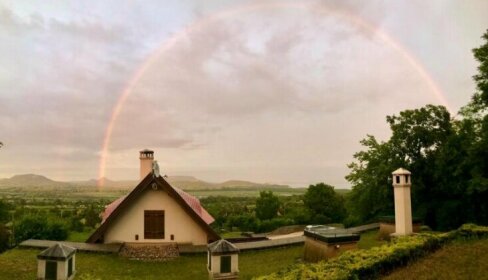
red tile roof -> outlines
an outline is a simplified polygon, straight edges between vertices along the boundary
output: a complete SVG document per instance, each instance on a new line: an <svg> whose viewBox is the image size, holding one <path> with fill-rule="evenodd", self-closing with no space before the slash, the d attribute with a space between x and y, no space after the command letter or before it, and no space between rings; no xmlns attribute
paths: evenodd
<svg viewBox="0 0 488 280"><path fill-rule="evenodd" d="M104 213L102 214L103 222L87 240L86 243L96 243L103 242L104 234L118 216L125 211L130 204L141 195L150 187L152 188L156 186L160 187L172 197L183 208L185 212L197 222L207 234L207 241L212 242L222 238L208 225L215 220L201 205L198 199L183 191L170 185L163 177L154 175L154 173L149 173L129 194L118 199L106 206Z"/></svg>
<svg viewBox="0 0 488 280"><path fill-rule="evenodd" d="M189 205L194 212L199 216L208 224L212 224L215 220L201 205L199 199L193 196L178 188L171 186L185 202L185 203ZM102 223L106 222L105 221L122 202L128 195L121 197L107 205L104 211L101 216L102 216Z"/></svg>

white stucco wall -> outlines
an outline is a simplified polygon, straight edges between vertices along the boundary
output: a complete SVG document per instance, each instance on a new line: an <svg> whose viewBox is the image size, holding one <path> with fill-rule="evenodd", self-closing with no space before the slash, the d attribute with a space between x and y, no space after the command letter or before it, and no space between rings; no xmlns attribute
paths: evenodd
<svg viewBox="0 0 488 280"><path fill-rule="evenodd" d="M232 275L236 275L239 271L238 264L238 254L220 255L216 255L212 256L209 254L207 254L207 270L209 270L209 275L211 279L215 279L220 277L224 277ZM229 273L220 273L221 257L223 256L231 256L231 272ZM210 270L208 267L208 258L212 259Z"/></svg>
<svg viewBox="0 0 488 280"><path fill-rule="evenodd" d="M408 235L413 232L412 227L411 199L410 194L410 185L403 184L405 185L395 185L394 188L395 215L396 235Z"/></svg>
<svg viewBox="0 0 488 280"><path fill-rule="evenodd" d="M108 229L104 236L104 243L110 243L121 242L148 243L167 242L190 243L197 245L207 244L207 234L177 202L164 191L148 189L143 194L121 213ZM165 239L144 239L144 210L165 210ZM135 240L135 234L139 234L139 241ZM169 239L174 234L174 240Z"/></svg>

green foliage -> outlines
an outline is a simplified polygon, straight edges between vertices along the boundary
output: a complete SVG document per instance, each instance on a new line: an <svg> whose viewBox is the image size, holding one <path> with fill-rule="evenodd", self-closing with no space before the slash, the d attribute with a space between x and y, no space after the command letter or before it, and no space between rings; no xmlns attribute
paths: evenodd
<svg viewBox="0 0 488 280"><path fill-rule="evenodd" d="M378 247L374 247L368 250L353 250L345 252L340 256L330 260L312 264L300 264L292 266L282 271L269 275L256 278L263 280L269 280L282 279L286 280L299 279L322 279L326 280L353 279L370 279L378 277L381 274L394 268L405 264L439 248L446 243L456 238L470 238L483 236L484 237L488 236L488 227L482 227L474 225L464 225L460 229L447 233L438 234L428 233L424 233L411 236L396 238L391 244Z"/></svg>
<svg viewBox="0 0 488 280"><path fill-rule="evenodd" d="M474 239L472 240L459 240L447 245L426 257L404 267L395 270L391 273L380 279L385 280L426 279L485 279L488 274L488 254L485 253L488 251L488 239Z"/></svg>
<svg viewBox="0 0 488 280"><path fill-rule="evenodd" d="M347 220L348 224L369 222L382 215L393 214L393 191L390 180L391 172L400 167L408 168L413 173L412 202L413 213L434 229L441 230L456 228L466 221L471 221L483 224L487 223L486 213L487 209L481 200L488 198L488 181L483 179L485 175L477 176L480 180L473 181L475 172L486 160L473 161L481 151L474 153L473 149L476 142L475 129L472 121L452 121L445 107L429 105L419 109L402 111L398 116L388 116L387 120L393 133L388 141L379 143L372 135L360 142L368 149L355 154L356 161L350 164L351 173L346 177L354 187L348 195L347 207L351 215Z"/></svg>
<svg viewBox="0 0 488 280"><path fill-rule="evenodd" d="M344 205L344 201L343 197L335 192L333 187L329 185L322 183L314 185L310 185L307 191L304 196L303 200L305 205L311 212L313 216L312 219L314 223L318 223L322 224L342 222L346 215L346 211Z"/></svg>
<svg viewBox="0 0 488 280"><path fill-rule="evenodd" d="M0 225L0 253L4 252L6 250L10 247L10 233L6 226L1 224Z"/></svg>
<svg viewBox="0 0 488 280"><path fill-rule="evenodd" d="M98 209L92 206L94 205L89 205L86 210L85 210L83 215L85 220L85 225L89 227L94 228L101 222L100 213L99 209Z"/></svg>
<svg viewBox="0 0 488 280"><path fill-rule="evenodd" d="M483 45L478 48L473 49L473 53L475 58L479 63L478 69L478 73L473 77L476 83L478 91L476 95L474 96L473 100L476 102L482 103L486 106L488 106L488 29L482 37L485 42Z"/></svg>
<svg viewBox="0 0 488 280"><path fill-rule="evenodd" d="M4 200L0 200L0 223L5 223L10 220L10 217L9 210L13 207L5 201Z"/></svg>
<svg viewBox="0 0 488 280"><path fill-rule="evenodd" d="M280 208L280 202L278 197L274 195L272 191L262 191L260 192L260 196L256 201L256 208L255 210L257 218L261 220L269 220L274 218L277 216L279 208Z"/></svg>
<svg viewBox="0 0 488 280"><path fill-rule="evenodd" d="M361 143L366 149L354 155L355 161L349 165L351 172L346 178L353 185L353 190L348 196L346 205L350 214L345 223L349 225L371 221L382 215L389 215L393 213L393 197L391 184L389 180L392 171L400 167L408 168L412 173L412 207L415 215L421 217L425 223L437 230L453 229L466 222L473 222L479 224L488 224L488 160L488 78L488 30L483 36L484 44L473 50L474 56L479 63L478 72L474 77L477 88L470 103L460 110L461 119L452 119L445 107L429 105L419 109L402 111L398 116L387 116L392 135L386 142L378 142L374 136L368 135Z"/></svg>
<svg viewBox="0 0 488 280"><path fill-rule="evenodd" d="M29 239L36 239L59 240L65 240L68 236L68 232L67 228L63 223L56 221L48 221L46 217L42 216L26 216L20 221L15 223L14 228L15 232L15 236L14 236L16 243Z"/></svg>

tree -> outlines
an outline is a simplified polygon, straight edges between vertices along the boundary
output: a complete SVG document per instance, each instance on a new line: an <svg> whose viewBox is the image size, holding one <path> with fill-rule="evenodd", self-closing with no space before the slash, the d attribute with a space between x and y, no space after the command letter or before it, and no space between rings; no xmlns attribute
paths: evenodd
<svg viewBox="0 0 488 280"><path fill-rule="evenodd" d="M349 196L347 205L353 219L362 222L370 221L379 215L393 214L393 191L390 180L391 172L399 167L404 167L412 171L416 183L412 189L412 203L417 214L426 219L429 225L435 225L436 219L436 200L443 191L441 186L435 180L436 170L440 167L436 162L441 149L455 134L449 113L445 107L441 106L428 105L419 109L402 111L399 115L387 116L392 135L388 141L379 143L373 136L369 136L360 142L368 149L354 154L355 161L349 165L351 173L345 178L352 183L353 189ZM439 174L446 172L440 171Z"/></svg>
<svg viewBox="0 0 488 280"><path fill-rule="evenodd" d="M9 221L10 220L10 216L9 211L11 207L10 205L2 200L0 200L0 223L5 223Z"/></svg>
<svg viewBox="0 0 488 280"><path fill-rule="evenodd" d="M38 239L61 240L65 240L68 236L68 232L67 227L63 224L59 222L55 221L48 221L46 217L42 216L26 216L22 220L15 224L15 241L18 243L24 240L31 239Z"/></svg>
<svg viewBox="0 0 488 280"><path fill-rule="evenodd" d="M279 208L280 208L280 202L278 197L274 195L272 191L262 191L260 192L260 196L256 201L256 216L261 220L268 220L273 218L277 216Z"/></svg>
<svg viewBox="0 0 488 280"><path fill-rule="evenodd" d="M473 77L477 86L478 91L474 94L472 99L474 103L481 105L485 108L488 107L488 29L482 37L484 39L485 43L481 46L472 50L475 58L479 63L478 69L478 73L475 75Z"/></svg>
<svg viewBox="0 0 488 280"><path fill-rule="evenodd" d="M334 191L334 187L324 183L320 183L315 185L310 185L307 191L304 196L304 203L307 208L311 211L313 216L312 220L316 223L324 223L342 222L346 215L346 211L344 205L344 199L339 194Z"/></svg>
<svg viewBox="0 0 488 280"><path fill-rule="evenodd" d="M93 205L89 205L84 212L83 216L84 216L85 221L85 225L89 227L94 228L97 224L101 222L100 213Z"/></svg>
<svg viewBox="0 0 488 280"><path fill-rule="evenodd" d="M1 253L9 248L10 233L6 226L2 224L0 224L0 253Z"/></svg>

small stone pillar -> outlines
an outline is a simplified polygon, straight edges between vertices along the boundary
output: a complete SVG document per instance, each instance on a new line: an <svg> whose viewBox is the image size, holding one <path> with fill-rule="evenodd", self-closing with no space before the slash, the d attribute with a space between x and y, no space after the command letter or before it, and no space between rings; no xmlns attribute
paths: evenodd
<svg viewBox="0 0 488 280"><path fill-rule="evenodd" d="M207 267L209 274L209 279L238 279L238 255L239 249L234 245L226 240L222 239L212 243L208 245L208 252Z"/></svg>
<svg viewBox="0 0 488 280"><path fill-rule="evenodd" d="M75 266L75 257L76 249L57 243L57 244L43 251L37 256L38 261L38 265L37 280L69 280L73 279L76 271Z"/></svg>
<svg viewBox="0 0 488 280"><path fill-rule="evenodd" d="M412 217L410 187L411 189L411 174L407 169L399 168L392 173L393 177L394 198L395 210L395 232L392 236L397 236L408 235L412 234Z"/></svg>

